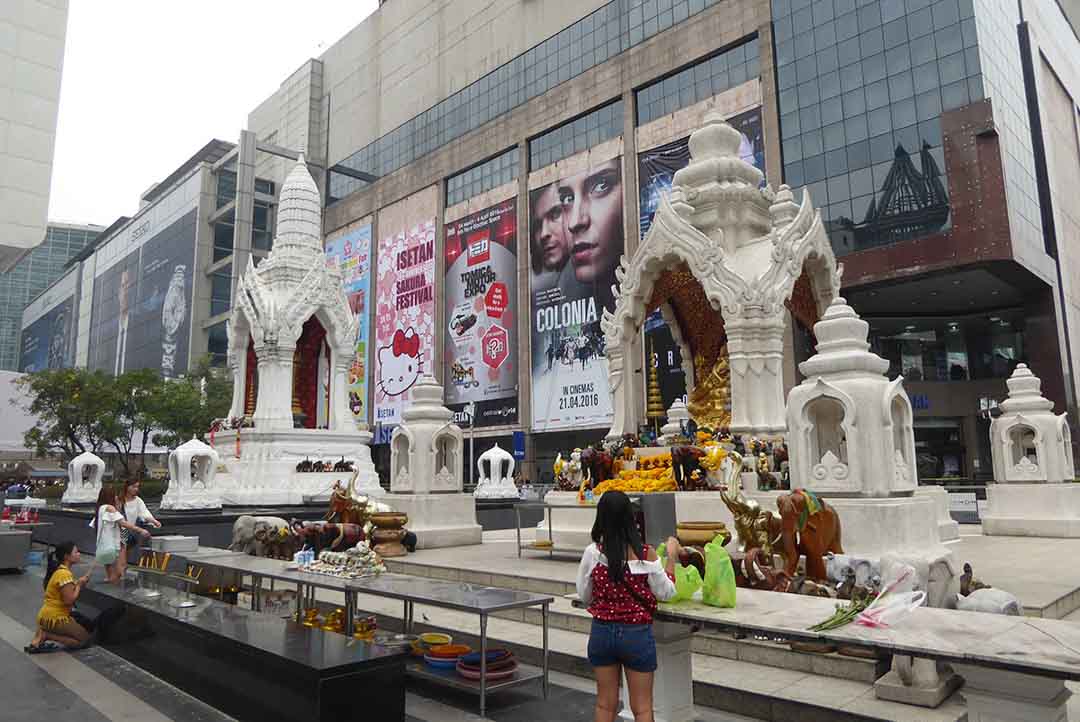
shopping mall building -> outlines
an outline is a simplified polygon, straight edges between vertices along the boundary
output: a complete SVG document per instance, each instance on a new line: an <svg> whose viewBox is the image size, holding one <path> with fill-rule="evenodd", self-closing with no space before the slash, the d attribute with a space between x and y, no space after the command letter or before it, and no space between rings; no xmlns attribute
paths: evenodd
<svg viewBox="0 0 1080 722"><path fill-rule="evenodd" d="M388 472L388 439L417 377L433 373L444 385L446 400L482 452L495 441L524 453L526 478L544 479L555 453L599 439L611 422L601 320L611 301L619 257L634 250L674 172L689 161L687 137L713 111L743 133L741 155L764 171L769 183L808 190L844 267L844 295L870 323L874 350L891 361L890 375L903 373L914 404L920 477L985 477L991 469L983 409L1006 394L1004 380L1020 360L1032 366L1058 409L1074 413L1080 318L1080 146L1076 103L1080 95L1080 18L1050 0L553 0L390 0L318 58L307 61L252 113L239 141L186 169L206 173L162 220L178 224L192 205L193 279L185 289L189 359L208 351L225 363L227 314L237 277L267 251L275 190L295 153L302 149L324 188L327 261L341 266L350 302L361 321L350 394L358 421L375 429L380 471ZM693 315L657 299L634 367L641 419L658 392L665 407L685 392L682 336ZM117 326L97 365L103 367L136 344ZM793 320L788 337L796 359L810 354L810 331ZM120 263L110 257L82 276L82 286L100 284ZM173 279L178 264L167 258L153 271ZM108 293L86 315L108 315Z"/></svg>

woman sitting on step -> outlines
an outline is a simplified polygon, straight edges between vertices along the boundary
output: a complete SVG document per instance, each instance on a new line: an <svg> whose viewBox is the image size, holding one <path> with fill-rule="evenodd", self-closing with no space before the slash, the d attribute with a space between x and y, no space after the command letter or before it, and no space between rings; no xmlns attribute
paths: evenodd
<svg viewBox="0 0 1080 722"><path fill-rule="evenodd" d="M674 563L679 557L680 546L673 537L667 540L667 566L662 565L654 550L642 543L629 497L621 491L607 491L600 498L591 537L594 542L585 551L578 570L577 593L594 618L588 643L588 657L597 681L596 722L613 722L618 711L620 679L624 670L627 680L630 704L636 722L653 722L653 678L657 665L656 645L651 625L658 600L668 600L675 594Z"/></svg>
<svg viewBox="0 0 1080 722"><path fill-rule="evenodd" d="M91 634L72 617L72 608L82 589L89 582L89 574L75 578L71 570L72 566L80 561L80 552L73 542L67 541L55 547L50 553L45 578L44 602L37 616L37 628L33 640L24 650L28 653L48 651L47 642L54 642L68 649L78 649L85 645Z"/></svg>

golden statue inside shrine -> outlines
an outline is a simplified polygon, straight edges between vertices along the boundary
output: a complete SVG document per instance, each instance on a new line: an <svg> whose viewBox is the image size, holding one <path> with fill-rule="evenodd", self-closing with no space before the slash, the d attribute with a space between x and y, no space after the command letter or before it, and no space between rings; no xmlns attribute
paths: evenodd
<svg viewBox="0 0 1080 722"><path fill-rule="evenodd" d="M695 371L701 374L689 395L687 406L691 416L698 425L716 430L729 427L731 420L731 379L726 343L721 349L710 369L702 354L696 354L694 360Z"/></svg>

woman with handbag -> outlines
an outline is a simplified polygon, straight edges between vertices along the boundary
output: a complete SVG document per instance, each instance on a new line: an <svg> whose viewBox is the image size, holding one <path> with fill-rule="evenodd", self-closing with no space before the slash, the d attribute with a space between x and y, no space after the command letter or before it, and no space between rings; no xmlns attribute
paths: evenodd
<svg viewBox="0 0 1080 722"><path fill-rule="evenodd" d="M673 537L666 541L666 565L659 560L654 549L642 544L629 497L621 491L608 491L601 496L592 533L593 543L585 551L578 570L577 593L593 617L588 646L588 657L597 681L596 722L613 722L618 711L620 679L624 671L627 680L630 704L636 722L653 722L653 678L657 665L656 647L651 624L658 603L675 595L674 564L679 557L680 546Z"/></svg>
<svg viewBox="0 0 1080 722"><path fill-rule="evenodd" d="M128 522L137 525L141 522L147 523L157 529L161 528L161 523L151 514L144 501L139 497L140 485L140 479L132 478L125 482L119 501L120 508ZM127 568L129 548L139 545L127 528L121 527L120 532L120 552L118 558L118 573L121 578Z"/></svg>
<svg viewBox="0 0 1080 722"><path fill-rule="evenodd" d="M121 529L125 529L132 533L145 537L149 536L150 532L129 522L117 508L119 504L115 490L108 486L102 486L97 499L97 513L94 521L97 531L97 538L95 559L105 567L107 583L119 583L124 573L120 568L119 558L121 551Z"/></svg>

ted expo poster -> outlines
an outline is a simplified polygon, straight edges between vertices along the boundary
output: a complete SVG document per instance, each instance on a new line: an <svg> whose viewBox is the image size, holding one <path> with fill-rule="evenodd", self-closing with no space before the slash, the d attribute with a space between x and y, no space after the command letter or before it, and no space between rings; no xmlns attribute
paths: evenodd
<svg viewBox="0 0 1080 722"><path fill-rule="evenodd" d="M530 191L530 271L532 370L532 424L535 431L606 426L612 419L607 363L600 321L604 309L614 309L615 272L624 249L622 168L621 157L596 164L581 173L558 180Z"/></svg>
<svg viewBox="0 0 1080 722"><path fill-rule="evenodd" d="M325 249L327 266L338 267L343 277L343 287L352 312L358 320L358 331L356 341L356 353L348 374L348 396L350 408L358 426L367 422L367 382L369 327L368 319L370 284L372 225L367 224L336 237L327 240Z"/></svg>
<svg viewBox="0 0 1080 722"><path fill-rule="evenodd" d="M444 374L446 406L458 415L458 423L467 425L469 421L463 413L467 402L476 402L476 413L472 423L477 427L516 423L518 418L517 318L516 255L517 238L516 199L511 199L446 225L446 313Z"/></svg>

